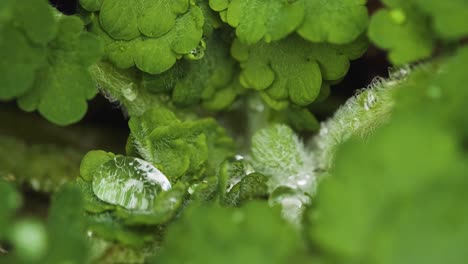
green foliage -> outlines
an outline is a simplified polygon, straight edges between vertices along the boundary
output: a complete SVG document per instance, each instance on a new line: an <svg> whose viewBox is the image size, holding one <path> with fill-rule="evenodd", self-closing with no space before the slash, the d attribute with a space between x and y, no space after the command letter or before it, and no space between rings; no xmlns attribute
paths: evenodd
<svg viewBox="0 0 468 264"><path fill-rule="evenodd" d="M187 210L183 217L169 228L161 253L157 255L151 263L184 263L189 261L194 263L288 263L295 259L299 259L304 249L298 234L280 217L278 210L270 208L264 204L258 203L249 203L238 209L222 208L215 206L206 207L202 206L194 206Z"/></svg>
<svg viewBox="0 0 468 264"><path fill-rule="evenodd" d="M313 192L314 185L313 168L312 159L305 149L303 144L290 128L284 125L274 125L259 131L252 137L252 164L255 169L260 172L271 177L269 183L270 191L282 185L289 186L294 188L298 185L307 192Z"/></svg>
<svg viewBox="0 0 468 264"><path fill-rule="evenodd" d="M200 103L208 110L221 110L229 107L243 90L242 86L239 84L238 77L239 72L235 60L231 58L229 51L229 44L219 36L220 32L215 31L212 35L206 38L206 51L203 51L202 58L197 60L181 60L168 71L160 75L154 75L144 74L142 82L143 86L151 92L158 93L170 93L171 98L174 105L181 107L196 105Z"/></svg>
<svg viewBox="0 0 468 264"><path fill-rule="evenodd" d="M370 39L383 49L389 50L389 57L392 62L399 65L430 57L436 47L436 41L441 41L444 43L456 42L468 35L468 31L464 25L464 21L468 13L468 3L463 0L459 0L447 2L418 0L410 1L386 0L385 3L387 7L373 15L369 28L369 35Z"/></svg>
<svg viewBox="0 0 468 264"><path fill-rule="evenodd" d="M327 257L358 263L413 263L417 262L438 263L448 258L451 263L463 263L466 258L466 252L457 246L465 243L468 227L466 223L465 206L462 201L466 200L466 192L462 191L468 183L465 176L466 166L466 150L461 143L466 140L466 116L460 95L467 92L459 89L466 81L466 76L459 67L468 63L468 54L465 48L457 50L456 54L436 64L423 66L414 69L407 78L399 84L400 88L394 92L395 112L389 124L378 130L364 142L354 139L339 149L330 177L322 180L316 202L316 207L307 214L308 233L315 245L320 245Z"/></svg>
<svg viewBox="0 0 468 264"><path fill-rule="evenodd" d="M298 29L298 33L303 37L313 42L324 42L338 44L344 44L352 42L360 36L366 29L368 22L367 10L365 6L367 0L338 0L332 1L309 0L304 1L305 9L305 18L303 23Z"/></svg>
<svg viewBox="0 0 468 264"><path fill-rule="evenodd" d="M76 15L66 16L49 6L45 0L1 0L0 8L0 100L17 100L19 107L27 111L37 110L57 125L68 125L80 119L86 112L86 101L99 91L109 100L122 108L130 130L124 153L92 150L83 157L79 150L59 145L68 134L43 144L35 142L42 134L21 141L16 137L27 133L9 128L15 117L3 119L8 136L0 136L0 262L13 263L356 263L362 264L466 262L468 230L466 209L468 117L466 113L468 48L466 48L468 4L465 0L442 1L428 0L385 0L369 21L365 0L133 0L80 0ZM399 68L391 70L387 79L377 78L345 103L332 116L337 100L332 86L347 76L351 61L360 57L368 46L368 37L378 47L388 51L391 62ZM82 132L78 125L72 135L80 149L87 149L94 136ZM36 134L35 122L20 128ZM320 123L316 118L330 115L330 119ZM48 199L35 199L52 194L47 214Z"/></svg>
<svg viewBox="0 0 468 264"><path fill-rule="evenodd" d="M326 85L327 81L335 81L344 77L349 67L349 62L354 56L350 51L365 50L364 40L360 39L353 43L345 46L325 44L314 44L294 36L283 40L267 44L261 43L250 46L245 45L238 41L233 42L232 54L240 63L242 71L240 78L241 84L245 87L261 91L262 96L269 106L275 109L283 109L291 102L297 105L304 106L310 104L318 97L321 87Z"/></svg>
<svg viewBox="0 0 468 264"><path fill-rule="evenodd" d="M171 68L179 58L194 51L201 42L203 33L204 17L203 11L196 5L184 0L171 1L167 0L130 2L118 0L103 0L92 26L92 31L101 37L105 43L105 53L107 58L118 67L125 69L134 66L145 72L155 74L164 72ZM97 11L98 4L94 1L84 1L83 7L91 11Z"/></svg>
<svg viewBox="0 0 468 264"><path fill-rule="evenodd" d="M251 1L247 0L210 0L210 7L214 10L220 12L221 18L231 26L236 28L236 35L242 42L248 45L257 43L261 40L268 42L280 40L295 30L302 22L304 15L304 5L303 1L283 1L279 0L265 1L255 0Z"/></svg>
<svg viewBox="0 0 468 264"><path fill-rule="evenodd" d="M204 172L207 175L214 175L217 168L224 159L233 156L233 144L232 139L227 136L225 130L217 125L213 119L204 119L193 121L180 121L170 110L162 108L154 108L140 117L134 117L129 121L129 125L131 132L131 139L130 144L136 147L137 153L146 160L152 163L168 177L171 181L175 181L183 176L194 179L199 178Z"/></svg>
<svg viewBox="0 0 468 264"><path fill-rule="evenodd" d="M11 14L10 19L5 19L0 45L1 58L0 71L5 78L0 91L0 99L7 100L18 98L18 102L21 108L27 111L37 110L49 120L60 125L67 125L81 119L85 113L87 108L86 100L91 99L96 93L96 88L87 70L89 66L97 61L101 55L101 49L99 41L91 34L83 31L85 25L76 17L56 16L46 2L41 0L17 1L10 6Z"/></svg>

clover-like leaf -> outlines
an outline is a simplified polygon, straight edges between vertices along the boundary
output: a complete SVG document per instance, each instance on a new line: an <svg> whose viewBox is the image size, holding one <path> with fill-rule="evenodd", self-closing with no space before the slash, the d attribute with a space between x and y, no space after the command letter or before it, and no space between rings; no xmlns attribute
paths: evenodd
<svg viewBox="0 0 468 264"><path fill-rule="evenodd" d="M277 42L267 43L258 43L251 46L247 46L238 41L234 42L231 50L232 54L241 64L241 84L247 88L252 88L261 91L266 102L272 107L276 109L281 109L286 107L289 101L295 104L303 106L310 104L316 99L319 94L323 81L328 80L338 80L345 76L348 70L350 57L342 46L327 44L319 44L306 41L297 36L292 36ZM358 45L352 42L351 46ZM356 43L363 42L360 39Z"/></svg>
<svg viewBox="0 0 468 264"><path fill-rule="evenodd" d="M93 21L91 31L99 35L106 43L105 53L107 58L118 67L125 69L135 66L142 71L153 74L159 74L171 68L181 56L192 52L197 48L201 41L203 33L204 17L202 10L195 5L191 5L187 12L177 17L173 25L163 34L156 36L148 36L132 33L132 37L120 39L115 39L108 35L104 24L96 20ZM114 7L120 11L125 13L128 11L120 6ZM105 0L103 6L107 5ZM159 15L160 18L165 16ZM101 9L101 17L103 12Z"/></svg>
<svg viewBox="0 0 468 264"><path fill-rule="evenodd" d="M35 0L27 3L24 1L10 1L2 2L3 8L0 12L3 14L0 23L3 27L3 31L0 31L0 55L2 59L0 61L0 72L2 76L2 84L0 88L0 99L4 100L8 100L22 95L31 88L36 77L36 73L46 62L46 45L55 35L57 26L51 9L45 1Z"/></svg>
<svg viewBox="0 0 468 264"><path fill-rule="evenodd" d="M395 64L399 65L430 57L434 48L434 37L431 30L428 17L423 14L416 8L410 6L404 8L384 9L377 12L373 15L370 22L368 35L373 42L378 46L389 51L389 58Z"/></svg>
<svg viewBox="0 0 468 264"><path fill-rule="evenodd" d="M366 0L337 0L333 1L313 0L304 1L305 7L305 14L304 21L297 31L303 37L313 42L325 42L337 44L343 44L352 42L366 30L368 22L367 10L365 6Z"/></svg>
<svg viewBox="0 0 468 264"><path fill-rule="evenodd" d="M19 104L22 109L28 111L32 111L36 109L54 123L65 125L75 122L83 117L87 109L87 105L86 100L91 99L98 92L88 71L88 67L100 58L101 53L100 43L98 39L89 33L83 31L84 25L78 17L62 17L59 22L59 27L57 37L49 43L47 60L49 61L48 66L42 68L39 73L31 90L19 99Z"/></svg>
<svg viewBox="0 0 468 264"><path fill-rule="evenodd" d="M100 9L100 21L103 28L111 37L115 39L130 40L138 37L142 35L149 37L159 37L167 33L175 26L178 16L186 12L189 7L189 0L163 0L149 1L139 0L135 1L117 0L104 0Z"/></svg>
<svg viewBox="0 0 468 264"><path fill-rule="evenodd" d="M96 94L97 90L88 72L88 67L99 59L101 55L101 49L99 39L84 31L84 25L78 17L55 16L52 9L45 0L34 0L32 1L16 1L10 5L10 15L1 31L0 52L2 59L0 63L0 71L5 78L0 89L0 99L8 100L18 98L20 107L27 111L32 111L38 109L41 114L54 123L61 125L66 125L77 121L82 118L87 108L86 100L90 99Z"/></svg>
<svg viewBox="0 0 468 264"><path fill-rule="evenodd" d="M263 39L267 42L274 41L281 39L293 32L299 26L303 19L304 15L304 4L303 0L295 1L271 0L267 1L257 0L210 0L210 5L213 10L224 13L222 16L229 25L236 28L236 34L240 41L248 45L256 43Z"/></svg>

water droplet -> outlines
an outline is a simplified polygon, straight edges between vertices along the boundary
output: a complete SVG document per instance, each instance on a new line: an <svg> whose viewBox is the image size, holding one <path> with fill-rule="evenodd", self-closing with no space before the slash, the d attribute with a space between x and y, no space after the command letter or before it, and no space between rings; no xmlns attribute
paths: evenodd
<svg viewBox="0 0 468 264"><path fill-rule="evenodd" d="M151 164L141 159L121 156L118 156L112 160L107 162L99 167L96 174L93 179L93 191L98 198L109 203L119 205L127 209L144 210L148 209L153 205L153 201L159 191L166 191L171 188L171 184L164 174L163 174Z"/></svg>

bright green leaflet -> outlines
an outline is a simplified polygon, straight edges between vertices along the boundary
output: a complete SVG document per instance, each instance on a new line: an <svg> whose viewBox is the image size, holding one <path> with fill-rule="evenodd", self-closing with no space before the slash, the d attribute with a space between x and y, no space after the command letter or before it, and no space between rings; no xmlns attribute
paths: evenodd
<svg viewBox="0 0 468 264"><path fill-rule="evenodd" d="M154 38L160 37L170 31L175 27L178 17L187 11L189 7L189 0L162 0L150 1L138 0L134 1L120 0L104 0L100 10L100 21L103 28L111 37L117 40L133 40L141 35Z"/></svg>
<svg viewBox="0 0 468 264"><path fill-rule="evenodd" d="M286 107L289 101L295 104L303 106L310 104L316 99L320 92L323 80L338 80L345 76L349 67L349 57L337 46L326 44L316 44L310 43L296 36L291 36L284 40L267 44L263 43L259 43L252 46L247 46L238 41L234 42L232 48L232 54L240 63L242 71L241 74L241 84L247 88L251 88L262 91L262 94L270 106L276 109L281 109Z"/></svg>
<svg viewBox="0 0 468 264"><path fill-rule="evenodd" d="M32 1L16 1L12 7L12 16L16 20L8 22L1 33L6 41L0 42L1 55L3 59L0 63L0 71L5 75L4 84L0 89L0 99L13 99L18 97L19 106L28 112L38 109L40 113L50 121L60 125L67 125L75 122L82 118L87 108L86 100L93 98L97 90L88 73L88 67L99 59L101 55L101 50L99 41L89 33L83 32L84 26L78 17L54 17L53 9L45 1L39 0Z"/></svg>
<svg viewBox="0 0 468 264"><path fill-rule="evenodd" d="M368 23L367 9L365 6L367 0L336 0L332 1L322 0L309 0L304 1L305 7L305 16L304 21L297 31L303 37L313 42L325 42L337 44L342 44L349 43L353 41L366 30Z"/></svg>
<svg viewBox="0 0 468 264"><path fill-rule="evenodd" d="M373 15L370 22L368 36L378 46L389 51L389 58L395 65L400 65L418 60L427 58L431 55L434 48L434 38L430 28L428 18L422 14L416 8L405 8L403 9L398 8L394 9L384 9L377 12Z"/></svg>
<svg viewBox="0 0 468 264"><path fill-rule="evenodd" d="M2 59L0 62L0 71L2 74L2 85L0 88L0 99L7 100L20 96L27 92L31 87L36 77L36 71L46 63L46 44L55 37L57 26L51 9L45 1L39 0L34 0L27 3L24 1L17 1L7 6L8 2L2 3L5 6L3 12L4 16L0 22L4 26L3 31L0 31L0 55Z"/></svg>
<svg viewBox="0 0 468 264"><path fill-rule="evenodd" d="M18 102L21 108L26 111L31 111L38 109L40 113L56 124L65 125L78 121L83 117L87 109L87 104L86 100L93 98L98 91L88 71L88 67L99 59L101 55L101 48L99 40L94 36L89 33L83 31L84 25L78 17L63 17L59 20L57 37L49 43L47 57L49 64L40 70L33 86L30 91L20 98ZM58 101L62 103L57 104Z"/></svg>
<svg viewBox="0 0 468 264"><path fill-rule="evenodd" d="M101 200L112 204L119 205L127 209L138 210L148 210L153 206L153 202L159 192L167 191L171 188L171 184L165 176L159 170L149 163L141 159L121 156L117 156L103 164L96 169L92 184L94 194Z"/></svg>
<svg viewBox="0 0 468 264"><path fill-rule="evenodd" d="M240 41L248 45L256 43L263 39L267 42L275 41L283 38L293 32L299 26L303 19L304 15L304 4L303 0L295 1L269 0L265 1L261 0L210 0L210 5L212 9L216 11L225 12L224 16L227 23L236 29L236 34Z"/></svg>
<svg viewBox="0 0 468 264"><path fill-rule="evenodd" d="M177 18L174 25L168 32L161 36L157 37L138 36L130 40L115 40L106 33L104 28L100 28L99 21L94 20L91 31L99 35L104 41L106 45L105 50L106 58L119 68L126 69L135 66L142 71L153 74L158 74L166 71L171 68L182 55L189 54L199 46L203 33L204 17L201 9L196 6L191 6L187 12Z"/></svg>

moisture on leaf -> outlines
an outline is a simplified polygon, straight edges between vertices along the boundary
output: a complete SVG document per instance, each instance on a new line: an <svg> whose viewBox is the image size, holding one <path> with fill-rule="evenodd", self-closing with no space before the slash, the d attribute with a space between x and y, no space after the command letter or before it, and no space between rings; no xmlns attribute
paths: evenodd
<svg viewBox="0 0 468 264"><path fill-rule="evenodd" d="M267 1L257 0L210 0L210 5L212 9L221 13L221 18L230 25L236 28L236 34L240 41L248 45L256 43L262 40L269 42L279 40L285 37L291 33L300 25L303 20L304 14L304 4L303 0L295 1L271 0Z"/></svg>
<svg viewBox="0 0 468 264"><path fill-rule="evenodd" d="M183 176L191 177L195 178L199 177L204 173L213 174L219 165L224 159L233 155L233 140L226 135L226 131L222 128L212 119L205 119L181 122L171 111L162 107L156 107L146 112L143 116L130 119L129 124L133 138L133 143L138 153L146 160L157 166L172 182Z"/></svg>
<svg viewBox="0 0 468 264"><path fill-rule="evenodd" d="M177 183L168 191L160 193L155 199L152 207L145 211L131 211L121 208L117 208L116 213L115 211L116 216L122 218L124 223L129 226L146 225L157 225L164 224L171 220L179 211L179 210L183 205L185 198L188 194L187 189L188 189L187 184L181 181Z"/></svg>
<svg viewBox="0 0 468 264"><path fill-rule="evenodd" d="M228 205L235 206L239 206L244 203L251 200L260 199L264 199L268 197L268 185L267 185L269 178L261 173L250 173L242 178L239 183L235 184L226 194L224 198L223 203Z"/></svg>
<svg viewBox="0 0 468 264"><path fill-rule="evenodd" d="M159 192L167 191L172 187L167 178L155 167L151 164L141 159L121 156L116 157L104 163L96 169L92 184L94 194L101 200L112 204L119 205L127 209L140 210L147 210L152 207L155 198Z"/></svg>
<svg viewBox="0 0 468 264"><path fill-rule="evenodd" d="M235 60L231 58L229 51L229 47L222 38L214 35L207 38L204 56L198 60L181 60L173 67L168 71L162 74L156 75L145 74L143 77L143 86L149 90L157 93L166 92L170 92L172 101L178 106L187 106L194 105L200 102L209 110L220 110L231 105L239 93L243 91L243 87L238 83L238 69ZM221 33L216 31L214 33Z"/></svg>
<svg viewBox="0 0 468 264"><path fill-rule="evenodd" d="M298 29L299 34L306 39L313 42L325 42L337 44L342 44L349 43L353 41L366 30L368 22L367 8L365 6L367 0L336 0L332 1L314 0L304 0L305 8L305 14L304 21Z"/></svg>

